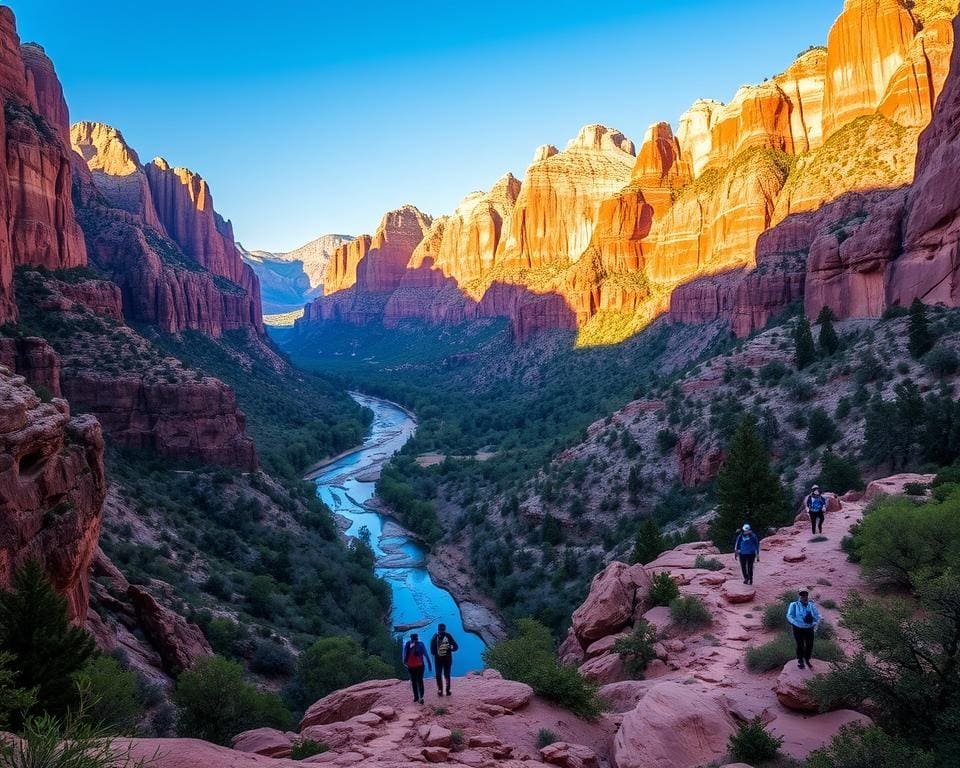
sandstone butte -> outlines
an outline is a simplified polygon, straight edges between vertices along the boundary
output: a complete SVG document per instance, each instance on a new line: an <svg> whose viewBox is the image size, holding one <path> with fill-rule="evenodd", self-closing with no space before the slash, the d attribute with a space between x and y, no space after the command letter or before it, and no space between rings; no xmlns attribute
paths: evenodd
<svg viewBox="0 0 960 768"><path fill-rule="evenodd" d="M809 248L816 225L809 216L850 193L861 193L865 211L877 203L878 219L897 206L883 194L913 181L919 133L929 124L949 71L957 4L921 0L908 9L897 0L847 0L824 45L802 53L783 73L759 85L742 87L728 104L700 99L678 120L676 133L664 122L649 128L634 160L633 144L615 129L587 125L562 153L549 144L539 148L521 186L511 175L503 178L487 193L471 193L451 215L439 217L412 253L398 287L376 286L377 297L365 296L355 277L365 260L371 238L361 238L337 254L337 275L297 327L306 332L312 322L333 319L394 324L408 317L449 324L479 317L507 317L519 339L546 328L580 328L581 342L613 341L634 332L665 312L675 321L698 322L723 317L740 336L760 326L789 302L803 297L810 312L829 302L839 316L869 314L919 295L940 301L946 289L924 293L911 276L889 276L895 282L878 297L875 282L864 286L856 264L826 260L831 282L844 285L827 297L820 287L824 260ZM841 219L824 213L827 228ZM926 165L951 159L941 152ZM350 288L349 303L337 293ZM937 107L940 122L949 106Z"/></svg>
<svg viewBox="0 0 960 768"><path fill-rule="evenodd" d="M125 739L116 741L117 750L130 750L134 757L155 755L159 765L217 768L242 764L260 768L294 768L290 750L299 739L325 742L330 750L301 762L338 766L361 765L373 768L410 768L428 763L489 768L530 768L545 764L571 768L663 768L693 768L707 764L723 765L728 739L740 723L758 716L771 732L784 738L783 752L798 760L828 742L843 725L871 722L863 713L841 709L818 714L803 686L820 669L800 671L792 664L765 674L748 673L743 662L747 648L773 638L761 623L762 607L801 585L810 586L816 600L841 601L851 590L870 590L840 548L841 537L862 517L863 509L877 494L901 493L908 482L929 482L932 476L900 475L872 482L865 494L832 500L824 529L827 541L811 542L804 518L768 536L755 586L744 587L733 555L722 555L708 543L686 544L665 552L646 567L613 562L595 577L586 600L573 614L573 625L560 651L562 659L597 681L611 708L594 723L585 722L535 696L528 685L504 679L493 669L454 679L452 698L434 701L429 688L427 706L411 705L406 680L370 680L332 693L308 707L295 733L263 727L235 735L230 749L191 739ZM711 610L712 626L689 632L671 624L668 610L649 606L646 594L653 574L668 573L684 594L699 596ZM643 618L657 626L660 638L644 680L630 679L612 645ZM723 570L709 571L694 567L700 554L720 559ZM540 749L535 742L541 728L553 731L559 741ZM854 644L844 628L838 627L837 642L849 652ZM822 609L826 619L837 627L837 609Z"/></svg>

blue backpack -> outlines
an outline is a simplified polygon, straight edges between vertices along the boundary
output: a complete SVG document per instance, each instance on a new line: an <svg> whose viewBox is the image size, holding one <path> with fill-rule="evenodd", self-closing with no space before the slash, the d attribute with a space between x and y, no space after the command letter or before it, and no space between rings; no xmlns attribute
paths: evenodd
<svg viewBox="0 0 960 768"><path fill-rule="evenodd" d="M818 514L824 511L826 506L826 499L821 495L817 496L815 495L810 497L809 506L810 511Z"/></svg>

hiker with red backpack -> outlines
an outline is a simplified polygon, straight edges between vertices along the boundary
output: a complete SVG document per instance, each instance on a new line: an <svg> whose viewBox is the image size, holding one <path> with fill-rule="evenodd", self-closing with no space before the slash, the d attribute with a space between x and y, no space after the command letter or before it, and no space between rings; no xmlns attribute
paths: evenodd
<svg viewBox="0 0 960 768"><path fill-rule="evenodd" d="M458 645L452 635L446 631L446 625L442 623L438 625L438 631L431 640L430 651L434 658L436 673L436 680L438 688L438 696L444 696L443 682L445 677L446 685L446 695L451 696L451 677L453 653L459 649Z"/></svg>
<svg viewBox="0 0 960 768"><path fill-rule="evenodd" d="M432 668L425 644L420 641L417 633L413 633L403 647L402 662L409 673L414 694L414 703L424 704L424 680L425 664L432 672Z"/></svg>

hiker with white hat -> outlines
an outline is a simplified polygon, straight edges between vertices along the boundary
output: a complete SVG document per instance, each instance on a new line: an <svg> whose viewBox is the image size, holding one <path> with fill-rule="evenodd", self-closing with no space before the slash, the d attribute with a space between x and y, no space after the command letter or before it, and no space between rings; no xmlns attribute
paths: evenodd
<svg viewBox="0 0 960 768"><path fill-rule="evenodd" d="M827 500L822 494L819 485L814 484L811 488L810 493L804 498L804 507L809 513L813 535L822 534L823 525L827 504Z"/></svg>
<svg viewBox="0 0 960 768"><path fill-rule="evenodd" d="M759 561L760 547L760 541L749 524L745 522L737 537L734 552L740 563L744 584L753 584L754 565L755 561Z"/></svg>

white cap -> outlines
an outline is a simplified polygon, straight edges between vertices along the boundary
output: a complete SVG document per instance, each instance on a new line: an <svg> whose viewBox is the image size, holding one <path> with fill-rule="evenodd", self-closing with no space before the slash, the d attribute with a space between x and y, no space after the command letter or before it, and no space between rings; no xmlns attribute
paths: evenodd
<svg viewBox="0 0 960 768"><path fill-rule="evenodd" d="M752 530L750 525L749 524L745 524L741 527L744 532L748 532Z"/></svg>

